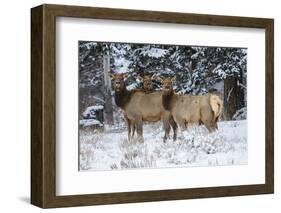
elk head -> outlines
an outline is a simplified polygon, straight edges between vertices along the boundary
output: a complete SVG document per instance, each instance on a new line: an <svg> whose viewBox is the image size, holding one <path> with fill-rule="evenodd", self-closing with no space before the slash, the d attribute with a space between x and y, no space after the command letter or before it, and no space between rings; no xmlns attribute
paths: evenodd
<svg viewBox="0 0 281 213"><path fill-rule="evenodd" d="M160 80L162 85L162 89L165 93L166 92L172 91L173 87L172 86L173 83L176 79L176 77L168 77L164 78L160 78L162 79Z"/></svg>
<svg viewBox="0 0 281 213"><path fill-rule="evenodd" d="M124 79L127 78L128 74L126 73L113 73L109 75L111 76L113 83L113 89L117 92L121 91L122 89L126 88Z"/></svg>
<svg viewBox="0 0 281 213"><path fill-rule="evenodd" d="M138 79L143 82L143 89L146 90L153 90L153 82L152 82L154 79L154 75L151 76L151 75L146 74L142 76L140 75L139 74Z"/></svg>

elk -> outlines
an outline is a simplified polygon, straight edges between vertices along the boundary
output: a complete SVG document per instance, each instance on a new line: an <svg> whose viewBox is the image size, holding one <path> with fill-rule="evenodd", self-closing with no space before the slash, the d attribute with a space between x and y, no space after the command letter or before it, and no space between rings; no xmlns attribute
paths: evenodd
<svg viewBox="0 0 281 213"><path fill-rule="evenodd" d="M138 141L143 142L143 121L152 122L156 122L162 120L165 133L163 140L166 143L171 127L173 128L174 134L174 141L176 138L176 133L177 125L172 117L170 112L164 109L162 105L162 91L155 91L150 93L146 93L141 90L127 90L124 80L127 76L127 74L121 74L111 74L113 82L113 87L115 91L114 97L116 105L121 108L124 112L124 116L127 122L128 128L128 138L130 141L133 136L135 127L138 137Z"/></svg>
<svg viewBox="0 0 281 213"><path fill-rule="evenodd" d="M140 75L139 74L138 79L143 82L143 89L145 93L149 93L153 91L153 85L154 75L148 74L143 74L145 75Z"/></svg>
<svg viewBox="0 0 281 213"><path fill-rule="evenodd" d="M186 128L188 124L196 123L199 124L204 124L210 133L217 129L217 122L222 110L223 105L222 101L219 96L212 94L196 96L192 95L183 95L175 94L173 89L172 84L175 79L175 77L171 78L160 79L163 86L162 92L163 90L162 103L164 108L170 111L175 121L182 129Z"/></svg>

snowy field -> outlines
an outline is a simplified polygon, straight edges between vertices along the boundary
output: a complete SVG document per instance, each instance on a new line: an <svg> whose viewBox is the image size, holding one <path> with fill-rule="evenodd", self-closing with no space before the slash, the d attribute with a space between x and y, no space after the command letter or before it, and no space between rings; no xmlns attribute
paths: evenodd
<svg viewBox="0 0 281 213"><path fill-rule="evenodd" d="M171 131L169 140L164 144L162 139L164 134L161 123L149 124L144 124L144 143L128 142L127 137L127 132L126 128L112 129L108 128L104 131L80 129L80 171L112 170L119 169L154 168L162 168L200 166L212 166L235 165L247 164L247 120L241 121L218 122L219 130L213 133L208 133L207 129L203 126L193 126L183 131L178 130L178 140L173 143Z"/></svg>

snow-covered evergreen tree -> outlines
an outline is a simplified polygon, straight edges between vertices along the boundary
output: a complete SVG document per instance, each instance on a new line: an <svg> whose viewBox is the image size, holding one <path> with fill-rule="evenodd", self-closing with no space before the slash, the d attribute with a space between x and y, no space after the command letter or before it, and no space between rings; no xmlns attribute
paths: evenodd
<svg viewBox="0 0 281 213"><path fill-rule="evenodd" d="M174 85L174 90L178 93L199 95L214 92L220 94L224 100L225 108L225 119L231 119L237 110L246 107L247 69L247 49L243 48L213 47L188 46L172 45L146 44L110 43L79 41L79 68L80 106L84 109L94 102L100 104L105 96L104 92L103 57L106 53L110 58L110 72L127 72L129 76L126 81L128 89L141 88L142 86L138 79L138 75L149 74L159 76L158 80L154 80L154 89L161 89L160 77L171 76L176 76L177 80Z"/></svg>

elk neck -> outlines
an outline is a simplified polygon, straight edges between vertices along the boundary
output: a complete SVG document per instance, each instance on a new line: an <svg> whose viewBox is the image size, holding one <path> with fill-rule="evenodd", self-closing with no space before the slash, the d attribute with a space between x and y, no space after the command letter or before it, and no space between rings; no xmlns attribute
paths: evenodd
<svg viewBox="0 0 281 213"><path fill-rule="evenodd" d="M172 89L168 91L163 91L162 98L162 104L165 110L171 110L172 102L173 98L175 94L173 90Z"/></svg>
<svg viewBox="0 0 281 213"><path fill-rule="evenodd" d="M116 105L122 109L123 109L124 111L125 107L130 100L131 96L131 92L126 89L126 87L125 87L118 91L115 91L114 97Z"/></svg>

